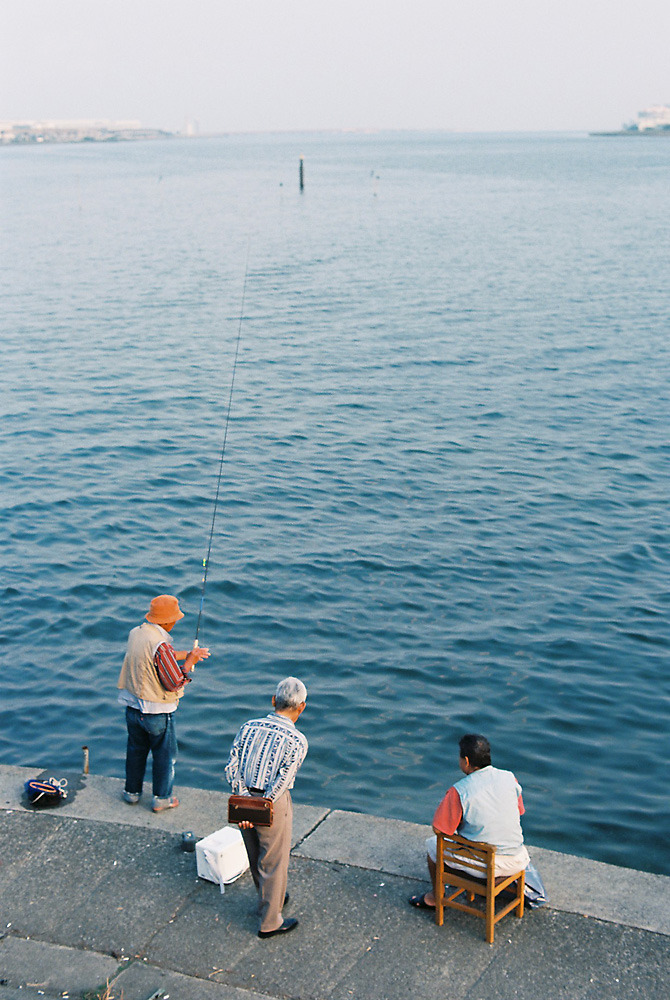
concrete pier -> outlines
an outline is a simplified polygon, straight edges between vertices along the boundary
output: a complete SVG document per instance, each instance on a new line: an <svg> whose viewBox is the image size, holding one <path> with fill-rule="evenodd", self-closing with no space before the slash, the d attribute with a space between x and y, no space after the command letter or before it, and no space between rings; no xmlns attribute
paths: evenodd
<svg viewBox="0 0 670 1000"><path fill-rule="evenodd" d="M155 815L150 810L150 794L136 807L121 801L122 781L93 775L70 775L74 798L57 808L39 811L22 806L23 783L40 769L0 766L0 998L98 998L109 982L109 997L138 1000L167 995L174 1000L408 1000L412 998L463 1000L629 1000L666 1000L670 993L670 878L609 865L528 846L550 895L550 906L526 912L522 921L510 915L497 926L494 946L486 945L482 920L447 910L443 927L436 927L431 913L407 906L409 894L427 887L423 845L429 827L306 805L295 802L294 844L289 875L290 902L284 914L299 917L300 925L292 934L263 941L256 937L255 891L248 871L222 895L216 885L197 878L195 856L180 850L182 830L204 836L225 825L227 795L179 787L180 808Z"/></svg>

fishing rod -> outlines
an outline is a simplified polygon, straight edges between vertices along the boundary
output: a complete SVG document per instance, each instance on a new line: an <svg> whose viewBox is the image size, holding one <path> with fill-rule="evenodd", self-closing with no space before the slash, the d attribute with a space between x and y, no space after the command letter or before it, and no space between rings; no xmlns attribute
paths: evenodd
<svg viewBox="0 0 670 1000"><path fill-rule="evenodd" d="M249 264L249 246L247 246L247 256L245 268L238 329L231 377L227 411L225 422L213 510L206 557L203 558L203 572L200 605L195 635L194 648L198 647L198 639L204 603L208 571L218 505L230 416L231 411L235 376L241 337Z"/></svg>

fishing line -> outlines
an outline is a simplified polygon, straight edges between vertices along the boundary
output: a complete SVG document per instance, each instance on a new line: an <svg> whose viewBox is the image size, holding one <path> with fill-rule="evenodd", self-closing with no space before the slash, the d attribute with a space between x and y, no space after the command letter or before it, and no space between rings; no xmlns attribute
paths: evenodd
<svg viewBox="0 0 670 1000"><path fill-rule="evenodd" d="M241 338L249 263L249 245L248 243L243 285L237 337L231 377L227 411L224 430L223 440L220 457L218 476L208 543L207 553L203 560L203 572L200 604L195 635L194 647L198 647L198 638L204 604L208 570L221 485L223 467L232 403L235 375Z"/></svg>

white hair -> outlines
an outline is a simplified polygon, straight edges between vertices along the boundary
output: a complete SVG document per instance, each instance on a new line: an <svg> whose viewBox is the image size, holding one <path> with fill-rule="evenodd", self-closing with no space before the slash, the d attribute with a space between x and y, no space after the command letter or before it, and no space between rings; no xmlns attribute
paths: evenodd
<svg viewBox="0 0 670 1000"><path fill-rule="evenodd" d="M278 684L275 694L275 708L279 710L292 709L296 708L301 704L306 701L307 695L306 687L302 681L294 677L287 677Z"/></svg>

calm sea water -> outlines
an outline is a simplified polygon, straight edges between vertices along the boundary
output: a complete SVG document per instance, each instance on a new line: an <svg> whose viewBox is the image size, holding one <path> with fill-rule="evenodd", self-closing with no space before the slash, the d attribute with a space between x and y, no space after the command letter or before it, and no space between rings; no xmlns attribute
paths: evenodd
<svg viewBox="0 0 670 1000"><path fill-rule="evenodd" d="M457 776L456 740L466 730L488 734L497 765L513 769L523 785L529 842L669 874L668 817L670 381L670 142L559 136L384 134L227 137L209 140L0 149L3 194L0 338L0 510L3 683L0 761L76 769L86 742L95 773L122 775L125 729L115 687L127 635L156 592L176 592L188 615L175 630L176 646L188 646L194 634L247 262L247 288L221 494L200 641L213 649L179 708L179 783L220 789L229 743L242 721L266 710L275 682L289 672L303 677L311 694L303 722L311 750L295 790L300 801L429 822L436 802ZM298 191L298 156L305 156L306 190Z"/></svg>

